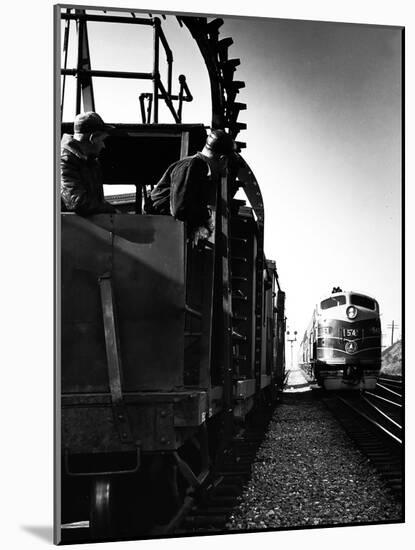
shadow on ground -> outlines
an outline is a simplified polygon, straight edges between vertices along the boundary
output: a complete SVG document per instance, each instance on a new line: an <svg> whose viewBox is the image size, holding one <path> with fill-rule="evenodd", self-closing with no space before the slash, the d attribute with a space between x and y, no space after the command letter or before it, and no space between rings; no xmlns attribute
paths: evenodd
<svg viewBox="0 0 415 550"><path fill-rule="evenodd" d="M53 526L21 526L22 529L28 533L29 533L44 541L49 543L53 543Z"/></svg>

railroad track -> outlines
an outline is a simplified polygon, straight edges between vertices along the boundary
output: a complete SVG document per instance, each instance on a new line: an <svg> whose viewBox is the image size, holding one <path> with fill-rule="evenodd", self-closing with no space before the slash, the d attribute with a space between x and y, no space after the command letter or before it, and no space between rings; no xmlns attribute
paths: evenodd
<svg viewBox="0 0 415 550"><path fill-rule="evenodd" d="M237 504L245 486L250 478L252 465L257 454L258 449L264 439L266 431L275 409L276 404L271 405L264 402L257 406L257 410L252 412L249 419L240 432L235 436L206 486L197 490L186 498L189 504L179 518L174 519L170 525L156 526L146 534L140 535L139 539L146 538L160 538L173 535L204 534L222 533L226 528L226 524L231 513ZM94 542L89 525L89 521L83 521L65 526L63 530L65 543ZM131 540L131 537L118 536L107 540Z"/></svg>
<svg viewBox="0 0 415 550"><path fill-rule="evenodd" d="M389 486L400 499L403 495L403 440L402 409L397 409L396 404L392 406L379 398L376 394L367 395L368 392L362 396L338 394L322 399L325 404L342 425L350 437L375 467ZM393 406L396 410L392 411Z"/></svg>
<svg viewBox="0 0 415 550"><path fill-rule="evenodd" d="M383 416L389 423L402 428L403 424L403 399L402 380L399 381L379 378L376 387L374 391L365 391L362 397L373 409Z"/></svg>
<svg viewBox="0 0 415 550"><path fill-rule="evenodd" d="M211 534L223 532L226 528L226 524L231 513L238 504L244 488L251 476L251 467L256 457L258 449L264 439L266 431L273 414L275 407L263 405L252 417L243 430L233 439L232 444L226 453L217 470L213 481L196 497L195 504L173 533L178 536L184 534Z"/></svg>
<svg viewBox="0 0 415 550"><path fill-rule="evenodd" d="M403 382L402 377L395 377L383 375L378 378L376 389L376 392L386 392L398 397L402 400L403 392Z"/></svg>

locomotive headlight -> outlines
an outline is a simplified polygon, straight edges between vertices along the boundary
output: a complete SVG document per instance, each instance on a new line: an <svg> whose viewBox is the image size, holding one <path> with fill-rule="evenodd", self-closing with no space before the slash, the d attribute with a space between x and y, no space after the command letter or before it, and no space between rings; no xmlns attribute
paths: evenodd
<svg viewBox="0 0 415 550"><path fill-rule="evenodd" d="M358 311L356 307L352 306L349 306L346 311L347 317L350 319L355 319L357 315Z"/></svg>

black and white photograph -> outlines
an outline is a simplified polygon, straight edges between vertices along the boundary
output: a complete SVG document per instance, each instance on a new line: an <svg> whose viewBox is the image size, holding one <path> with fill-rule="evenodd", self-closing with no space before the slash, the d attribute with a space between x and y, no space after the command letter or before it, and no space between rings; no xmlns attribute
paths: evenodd
<svg viewBox="0 0 415 550"><path fill-rule="evenodd" d="M4 188L8 220L3 233L12 258L5 261L6 351L4 397L5 540L8 548L55 544L97 548L102 542L119 549L127 544L179 546L208 544L298 548L407 547L411 517L411 389L410 308L404 304L411 295L411 257L405 258L412 220L407 202L413 194L407 169L406 108L409 112L411 25L403 2L370 8L365 3L293 2L291 6L226 2L103 2L60 4L48 0L7 8L4 53L20 81L6 80L4 135L11 146Z"/></svg>
<svg viewBox="0 0 415 550"><path fill-rule="evenodd" d="M60 143L57 207L58 345L56 462L56 541L62 544L404 522L402 323L402 98L404 28L395 26L155 12L75 5L55 6L57 93L56 130Z"/></svg>

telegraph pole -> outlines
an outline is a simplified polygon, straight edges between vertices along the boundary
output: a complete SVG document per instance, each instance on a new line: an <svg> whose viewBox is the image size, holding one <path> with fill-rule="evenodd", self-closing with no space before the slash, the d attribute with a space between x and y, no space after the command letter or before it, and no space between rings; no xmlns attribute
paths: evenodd
<svg viewBox="0 0 415 550"><path fill-rule="evenodd" d="M393 345L394 331L394 330L399 328L399 325L394 322L396 321L392 320L392 323L388 325L388 328L391 329L391 346Z"/></svg>
<svg viewBox="0 0 415 550"><path fill-rule="evenodd" d="M287 341L290 342L291 346L291 370L293 370L293 344L296 340L297 331L294 331L294 337L292 338L287 337ZM290 331L287 331L287 336L291 335L290 334Z"/></svg>

